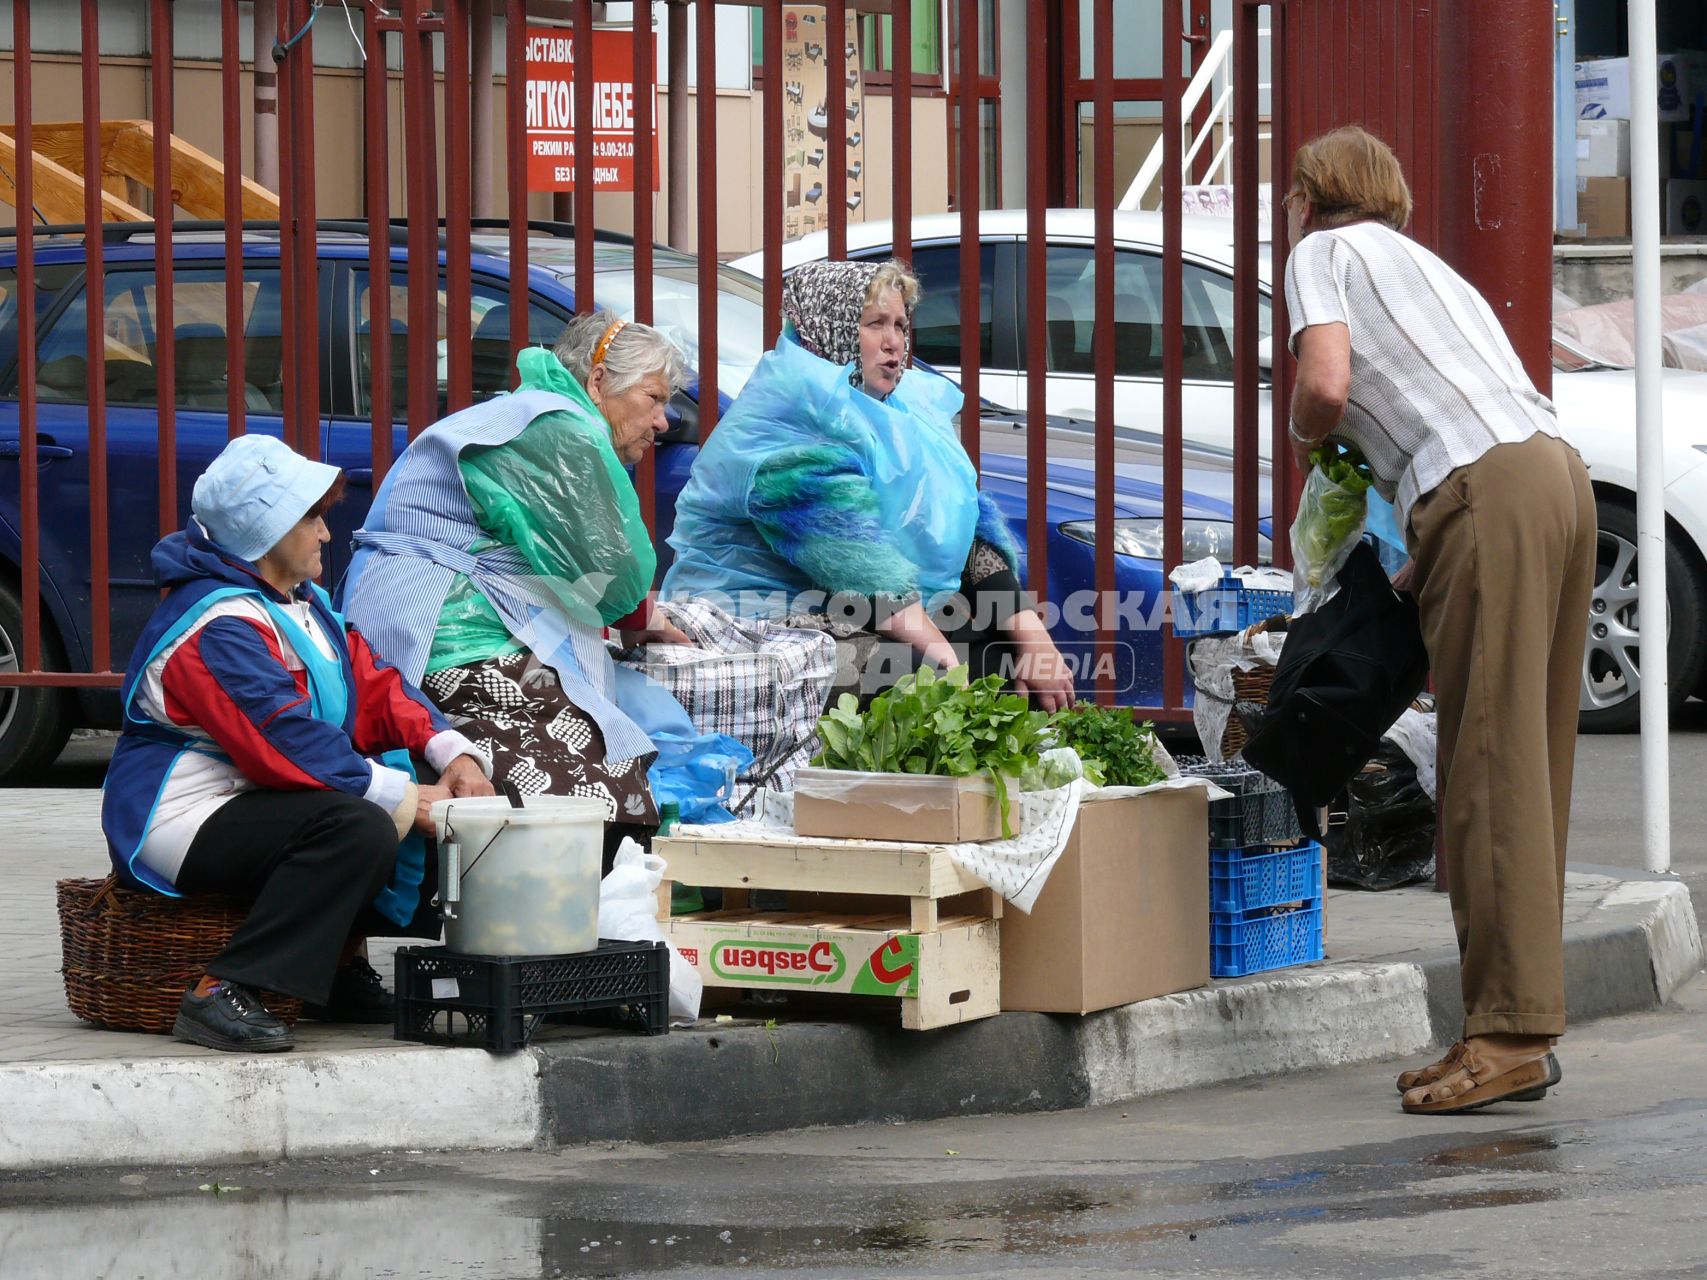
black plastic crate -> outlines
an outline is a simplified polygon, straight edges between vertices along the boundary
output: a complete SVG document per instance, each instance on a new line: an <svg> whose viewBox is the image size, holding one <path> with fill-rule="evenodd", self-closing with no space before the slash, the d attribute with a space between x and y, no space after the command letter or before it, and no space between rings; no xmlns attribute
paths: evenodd
<svg viewBox="0 0 1707 1280"><path fill-rule="evenodd" d="M1179 761L1183 773L1206 778L1233 794L1228 799L1209 802L1209 845L1211 849L1241 849L1298 841L1303 835L1290 793L1258 770L1231 764L1211 764L1200 759L1185 758Z"/></svg>
<svg viewBox="0 0 1707 1280"><path fill-rule="evenodd" d="M601 940L597 950L573 955L502 957L459 954L443 947L397 949L395 956L396 1014L394 1032L396 1039L436 1044L482 1047L494 1052L510 1052L525 1046L548 1015L573 1015L624 1023L653 1036L668 1031L669 952L665 943Z"/></svg>

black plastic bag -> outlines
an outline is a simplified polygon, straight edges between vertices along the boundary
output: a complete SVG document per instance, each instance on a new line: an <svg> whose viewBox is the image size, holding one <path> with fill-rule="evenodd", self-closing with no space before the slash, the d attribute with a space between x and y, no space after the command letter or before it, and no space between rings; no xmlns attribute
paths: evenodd
<svg viewBox="0 0 1707 1280"><path fill-rule="evenodd" d="M1383 746L1383 736L1425 686L1429 664L1414 600L1394 591L1372 546L1359 542L1339 574L1339 591L1316 611L1293 619L1264 707L1241 703L1234 707L1249 736L1242 753L1246 761L1289 789L1305 833L1317 835L1316 807L1329 804Z"/></svg>
<svg viewBox="0 0 1707 1280"><path fill-rule="evenodd" d="M1436 805L1420 784L1414 764L1394 742L1384 740L1369 764L1353 778L1334 805L1325 838L1328 881L1334 885L1383 891L1428 878L1433 874L1436 837Z"/></svg>

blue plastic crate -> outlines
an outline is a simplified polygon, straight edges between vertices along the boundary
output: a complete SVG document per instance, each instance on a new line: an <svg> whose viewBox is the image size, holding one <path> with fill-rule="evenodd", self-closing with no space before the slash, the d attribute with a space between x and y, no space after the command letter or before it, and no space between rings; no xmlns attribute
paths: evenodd
<svg viewBox="0 0 1707 1280"><path fill-rule="evenodd" d="M1211 913L1211 977L1230 978L1312 962L1323 958L1322 900L1319 896L1290 908L1268 908L1246 913Z"/></svg>
<svg viewBox="0 0 1707 1280"><path fill-rule="evenodd" d="M1293 608L1293 593L1289 591L1248 588L1232 573L1226 573L1219 586L1191 593L1173 588L1173 625L1176 636L1190 637L1237 632L1255 623L1276 615L1290 615Z"/></svg>
<svg viewBox="0 0 1707 1280"><path fill-rule="evenodd" d="M1307 842L1290 849L1260 848L1210 851L1211 909L1218 913L1240 913L1318 898L1323 892L1323 846L1317 842Z"/></svg>

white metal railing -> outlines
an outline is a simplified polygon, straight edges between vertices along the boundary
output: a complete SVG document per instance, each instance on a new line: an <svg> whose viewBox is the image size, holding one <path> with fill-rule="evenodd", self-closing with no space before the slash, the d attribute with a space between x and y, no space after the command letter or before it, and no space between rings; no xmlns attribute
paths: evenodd
<svg viewBox="0 0 1707 1280"><path fill-rule="evenodd" d="M1224 74L1224 86L1215 99L1204 127L1196 131L1184 151L1182 166L1188 174L1194 160L1219 129L1221 141L1207 170L1206 182L1231 184L1233 139L1232 114L1234 85L1232 74ZM1227 72L1233 45L1233 31L1229 27L1215 36L1181 98L1181 119L1187 121L1209 92L1217 76ZM1159 182L1169 139L1165 133L1156 140L1117 207L1125 211L1139 210ZM1258 145L1271 138L1270 133L1258 133ZM1270 89L1270 83L1258 84L1258 93ZM1259 31L1259 38L1271 34L1267 29Z"/></svg>

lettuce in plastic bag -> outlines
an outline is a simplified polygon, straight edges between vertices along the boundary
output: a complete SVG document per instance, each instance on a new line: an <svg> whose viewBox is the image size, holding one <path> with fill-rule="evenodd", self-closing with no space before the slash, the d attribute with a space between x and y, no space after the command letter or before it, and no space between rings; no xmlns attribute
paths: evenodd
<svg viewBox="0 0 1707 1280"><path fill-rule="evenodd" d="M1294 566L1295 614L1309 613L1333 595L1337 575L1363 534L1367 515L1367 494L1372 482L1366 462L1353 450L1339 445L1317 449L1311 453L1312 467L1305 480L1298 511L1290 531Z"/></svg>

